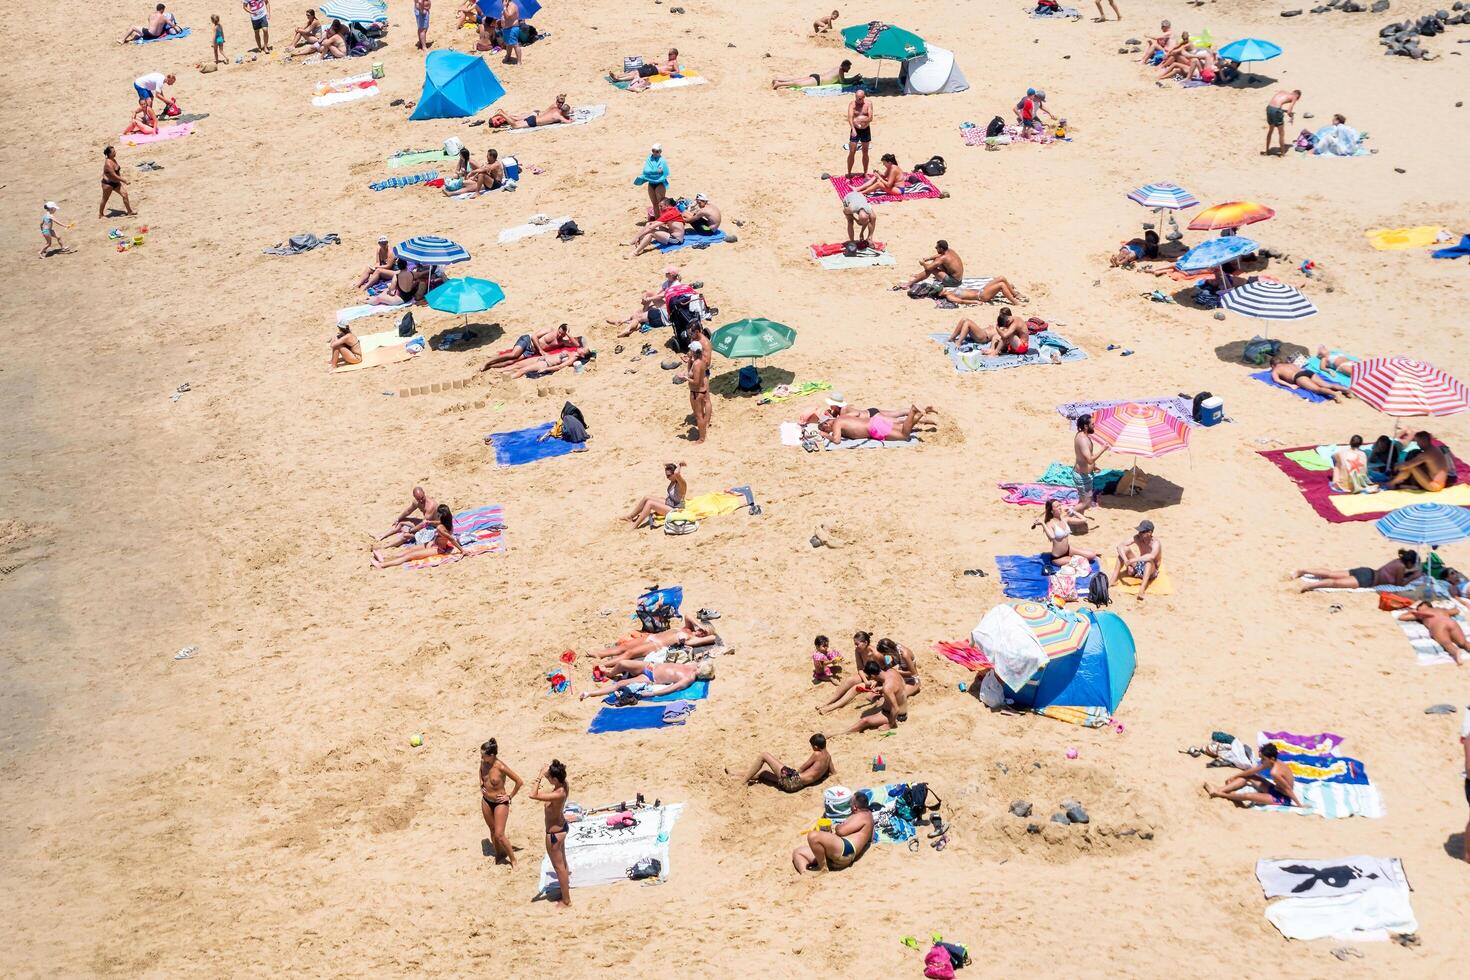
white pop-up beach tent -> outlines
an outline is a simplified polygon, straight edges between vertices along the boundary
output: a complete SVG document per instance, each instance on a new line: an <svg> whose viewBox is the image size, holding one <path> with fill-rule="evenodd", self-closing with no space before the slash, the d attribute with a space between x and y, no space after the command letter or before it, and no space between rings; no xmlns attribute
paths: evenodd
<svg viewBox="0 0 1470 980"><path fill-rule="evenodd" d="M905 95L920 94L946 94L966 91L970 87L951 51L928 44L926 54L905 61L900 74Z"/></svg>

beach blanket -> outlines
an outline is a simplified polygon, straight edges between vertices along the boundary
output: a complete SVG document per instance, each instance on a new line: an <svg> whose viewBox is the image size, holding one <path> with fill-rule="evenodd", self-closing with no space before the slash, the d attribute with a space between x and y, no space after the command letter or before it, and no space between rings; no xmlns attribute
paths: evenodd
<svg viewBox="0 0 1470 980"><path fill-rule="evenodd" d="M824 381L809 381L794 385L779 385L768 395L759 400L757 404L781 403L807 395L832 390L832 384Z"/></svg>
<svg viewBox="0 0 1470 980"><path fill-rule="evenodd" d="M670 838L685 804L666 804L660 807L646 807L629 810L634 819L634 827L608 827L606 813L594 814L570 823L565 841L565 854L571 887L584 888L628 881L627 870L639 861L651 858L659 861L661 869L659 880L665 880L670 872ZM537 894L560 897L558 884L549 857L543 857Z"/></svg>
<svg viewBox="0 0 1470 980"><path fill-rule="evenodd" d="M1431 256L1436 259L1452 259L1470 256L1470 234L1463 235L1459 244L1435 250Z"/></svg>
<svg viewBox="0 0 1470 980"><path fill-rule="evenodd" d="M320 237L309 233L293 236L284 243L263 250L263 254L283 256L291 256L305 253L326 245L341 244L340 236L336 233L328 233Z"/></svg>
<svg viewBox="0 0 1470 980"><path fill-rule="evenodd" d="M1074 421L1083 414L1094 414L1102 408L1131 404L1157 407L1190 427L1197 427L1198 423L1193 418L1193 404L1191 399L1179 396L1078 402L1067 403L1057 406L1058 413L1070 421Z"/></svg>
<svg viewBox="0 0 1470 980"><path fill-rule="evenodd" d="M1055 571L1057 567L1051 560L1049 553L1028 555L1001 555L994 558L1000 574L1003 594L1012 598L1045 601L1049 595L1048 575ZM1078 595L1085 595L1093 575L1101 574L1101 567L1095 559L1091 564L1090 574L1077 578Z"/></svg>
<svg viewBox="0 0 1470 980"><path fill-rule="evenodd" d="M369 184L370 190L377 192L439 180L439 171L431 170L408 176L397 176L374 182Z"/></svg>
<svg viewBox="0 0 1470 980"><path fill-rule="evenodd" d="M378 95L381 90L369 74L366 81L359 81L347 87L337 88L340 83L333 83L333 90L313 97L310 103L315 107L327 107L357 101Z"/></svg>
<svg viewBox="0 0 1470 980"><path fill-rule="evenodd" d="M1081 19L1082 14L1077 8L1065 7L1057 7L1055 8L1029 8L1027 12L1029 17L1036 19L1069 19L1076 20Z"/></svg>
<svg viewBox="0 0 1470 980"><path fill-rule="evenodd" d="M401 311L411 305L406 303L388 305L384 304L365 304L338 309L336 316L336 323L341 326L365 317Z"/></svg>
<svg viewBox="0 0 1470 980"><path fill-rule="evenodd" d="M661 73L645 77L648 84L648 90L661 90L703 84L708 81L698 72L680 65L677 75L670 75ZM610 75L603 75L604 79L620 90L627 91L633 82L616 80Z"/></svg>
<svg viewBox="0 0 1470 980"><path fill-rule="evenodd" d="M186 38L192 34L192 28L185 27L174 33L167 33L159 37L153 38L136 38L130 43L137 44L144 44L177 39Z"/></svg>
<svg viewBox="0 0 1470 980"><path fill-rule="evenodd" d="M1270 369L1250 374L1251 378L1276 389L1287 392L1309 402L1317 403L1333 401L1330 397L1296 387L1292 387L1279 383L1272 378Z"/></svg>
<svg viewBox="0 0 1470 980"><path fill-rule="evenodd" d="M1443 647L1432 638L1423 624L1410 620L1401 620L1394 616L1394 621L1400 628L1409 642L1416 655L1418 666L1431 666L1455 663L1453 657L1445 651ZM1470 623L1463 614L1457 614L1454 618L1466 635L1470 637Z"/></svg>
<svg viewBox="0 0 1470 980"><path fill-rule="evenodd" d="M898 815L898 801L906 795L907 784L894 783L875 788L866 788L857 790L869 796L875 821L874 844L893 844L906 842L916 836L916 829L912 821Z"/></svg>
<svg viewBox="0 0 1470 980"><path fill-rule="evenodd" d="M503 509L499 504L464 511L455 515L453 532L465 553L463 557L473 557L485 554L496 554L505 552ZM409 569L431 568L458 561L462 556L458 552L410 561L399 567Z"/></svg>
<svg viewBox="0 0 1470 980"><path fill-rule="evenodd" d="M726 242L727 237L725 230L717 230L713 234L703 235L686 231L683 241L655 245L660 252L669 252L678 250L688 247L705 247Z"/></svg>
<svg viewBox="0 0 1470 980"><path fill-rule="evenodd" d="M522 465L540 460L567 455L586 445L568 442L560 438L546 438L554 427L554 422L546 422L539 425L519 430L491 433L488 438L494 451L497 465L504 466Z"/></svg>
<svg viewBox="0 0 1470 980"><path fill-rule="evenodd" d="M962 346L949 342L947 333L928 334L930 339L940 344L958 373L994 371L1028 365L1053 364L1049 351L1060 350L1060 361L1064 363L1088 358L1087 353L1079 347L1072 345L1053 331L1046 331L1040 334L1031 335L1029 353L993 355L977 350L965 351ZM1054 344L1065 345L1065 351ZM1043 342L1043 338L1049 338L1050 343Z"/></svg>
<svg viewBox="0 0 1470 980"><path fill-rule="evenodd" d="M557 231L567 221L571 220L571 216L564 216L559 218L554 218L544 223L527 223L502 230L496 238L499 245L509 244L522 239Z"/></svg>
<svg viewBox="0 0 1470 980"><path fill-rule="evenodd" d="M1169 575L1169 570L1162 567L1150 582L1147 595L1172 595L1172 582ZM1130 572L1119 577L1115 585L1120 591L1132 595L1139 595L1141 588L1141 579L1134 577ZM1116 558L1109 560L1109 567L1110 571L1116 568Z"/></svg>
<svg viewBox="0 0 1470 980"><path fill-rule="evenodd" d="M935 651L947 659L967 669L977 672L990 669L992 665L985 653L969 640L961 642L937 641L934 645Z"/></svg>
<svg viewBox="0 0 1470 980"><path fill-rule="evenodd" d="M571 110L571 121L566 123L556 123L527 128L503 128L495 130L496 133L516 134L544 132L548 130L583 125L602 117L606 113L607 107L604 103L590 106L576 107Z"/></svg>
<svg viewBox="0 0 1470 980"><path fill-rule="evenodd" d="M1309 469L1287 456L1291 453L1316 452L1316 447L1298 447L1293 449L1257 451L1269 460L1295 483L1305 499L1322 518L1333 523L1376 520L1390 511L1411 503L1438 502L1451 505L1470 506L1470 467L1460 458L1455 459L1459 483L1435 493L1416 490L1386 490L1376 494L1341 494L1330 491L1330 471Z"/></svg>
<svg viewBox="0 0 1470 980"><path fill-rule="evenodd" d="M852 449L857 448L889 448L913 446L920 443L919 435L912 435L908 441L879 441L871 439L849 439L833 445L823 435L818 438L823 451ZM795 422L784 422L780 424L781 443L787 446L802 446L802 426Z"/></svg>
<svg viewBox="0 0 1470 980"><path fill-rule="evenodd" d="M1343 157L1358 157L1371 155L1371 150L1362 144L1365 138L1358 130L1348 126L1335 124L1320 128L1313 136L1311 155Z"/></svg>
<svg viewBox="0 0 1470 980"><path fill-rule="evenodd" d="M1364 855L1328 860L1258 860L1255 871L1266 898L1285 897L1315 898L1327 895L1351 895L1382 887L1407 883L1399 858L1378 858Z"/></svg>
<svg viewBox="0 0 1470 980"><path fill-rule="evenodd" d="M696 680L691 686L683 690L666 694L654 696L639 695L641 701L647 704L666 704L671 702L704 700L708 697L710 681L704 680ZM617 694L608 694L603 700L604 705L615 706L618 699Z"/></svg>
<svg viewBox="0 0 1470 980"><path fill-rule="evenodd" d="M998 483L997 487L1004 491L1002 503L1018 505L1035 505L1044 506L1048 501L1056 500L1068 503L1077 503L1080 499L1080 492L1073 486L1069 486L1045 483Z"/></svg>
<svg viewBox="0 0 1470 980"><path fill-rule="evenodd" d="M896 260L888 251L862 250L852 257L840 253L818 257L817 260L822 269L829 271L860 268L895 266Z"/></svg>
<svg viewBox="0 0 1470 980"><path fill-rule="evenodd" d="M738 510L749 507L752 499L746 495L748 488L742 488L746 491L730 490L704 493L686 498L684 505L666 516L654 515L653 527L661 527L666 520L689 520L702 521L712 517L733 513Z"/></svg>
<svg viewBox="0 0 1470 980"><path fill-rule="evenodd" d="M1330 732L1325 732L1303 735L1285 731L1270 732L1260 731L1256 737L1256 746L1261 747L1269 743L1275 743L1279 751L1313 754L1323 756L1340 756L1340 747L1344 740L1343 736Z"/></svg>
<svg viewBox="0 0 1470 980"><path fill-rule="evenodd" d="M866 83L847 85L832 84L818 85L798 87L804 95L811 97L835 97L854 93L860 89L871 95L876 94L876 86Z"/></svg>
<svg viewBox="0 0 1470 980"><path fill-rule="evenodd" d="M1428 248L1434 246L1445 229L1437 226L1420 226L1409 228L1383 229L1365 232L1365 236L1375 250L1399 250Z"/></svg>
<svg viewBox="0 0 1470 980"><path fill-rule="evenodd" d="M400 337L396 330L358 337L362 352L362 361L357 364L341 365L333 369L334 374L354 372L368 368L406 361L425 350L425 339L420 336Z"/></svg>
<svg viewBox="0 0 1470 980"><path fill-rule="evenodd" d="M692 701L680 699L676 701L618 708L603 706L590 722L587 732L591 734L652 729L682 726L682 721L676 725L667 725L664 719L666 710L687 704L691 711L695 706Z"/></svg>
<svg viewBox="0 0 1470 980"><path fill-rule="evenodd" d="M386 164L391 169L405 168L425 163L436 163L447 164L457 158L446 154L440 149L430 149L421 151L400 151L387 159Z"/></svg>
<svg viewBox="0 0 1470 980"><path fill-rule="evenodd" d="M1356 893L1315 897L1286 898L1267 906L1264 916L1285 938L1303 940L1331 938L1337 941L1386 941L1390 934L1411 934L1419 932L1419 925L1412 910L1409 885L1403 880L1380 887L1373 887Z"/></svg>
<svg viewBox="0 0 1470 980"><path fill-rule="evenodd" d="M926 175L918 172L913 172L907 175L899 187L899 193L889 194L867 194L866 199L870 202L878 203L922 199L934 199L940 197L940 191ZM840 198L845 197L858 183L867 180L864 176L851 177L843 175L829 177L830 182Z"/></svg>
<svg viewBox="0 0 1470 980"><path fill-rule="evenodd" d="M144 145L176 139L190 135L194 130L193 122L181 124L160 126L157 133L151 134L126 134L119 137L120 142L130 146Z"/></svg>
<svg viewBox="0 0 1470 980"><path fill-rule="evenodd" d="M814 257L819 258L843 254L846 242L836 243L817 243L809 246L809 250ZM873 251L880 252L885 250L885 242L870 242L869 249Z"/></svg>
<svg viewBox="0 0 1470 980"><path fill-rule="evenodd" d="M1281 751L1279 758L1290 770L1295 778L1297 792L1304 807L1270 805L1253 807L1260 810L1311 814L1331 819L1339 819L1354 816L1381 818L1385 815L1381 794L1371 782L1361 761L1340 755L1323 755Z"/></svg>

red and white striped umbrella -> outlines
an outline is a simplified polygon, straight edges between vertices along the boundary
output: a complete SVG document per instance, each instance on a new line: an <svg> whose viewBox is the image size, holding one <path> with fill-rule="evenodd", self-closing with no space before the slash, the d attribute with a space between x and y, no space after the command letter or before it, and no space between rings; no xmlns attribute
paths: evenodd
<svg viewBox="0 0 1470 980"><path fill-rule="evenodd" d="M1352 395L1390 416L1398 417L1451 415L1470 410L1470 387L1430 364L1405 357L1395 356L1362 360L1351 366L1350 389Z"/></svg>

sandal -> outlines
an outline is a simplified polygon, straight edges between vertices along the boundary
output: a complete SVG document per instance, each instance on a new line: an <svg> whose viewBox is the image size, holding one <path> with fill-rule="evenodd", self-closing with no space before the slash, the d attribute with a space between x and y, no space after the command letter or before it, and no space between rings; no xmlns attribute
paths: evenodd
<svg viewBox="0 0 1470 980"><path fill-rule="evenodd" d="M721 614L718 610L707 608L701 608L696 615L697 619L708 622L720 618Z"/></svg>

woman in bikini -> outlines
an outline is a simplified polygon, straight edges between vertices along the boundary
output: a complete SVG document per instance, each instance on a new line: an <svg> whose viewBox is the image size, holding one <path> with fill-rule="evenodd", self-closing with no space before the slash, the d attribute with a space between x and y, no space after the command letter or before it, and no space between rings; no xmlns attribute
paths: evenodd
<svg viewBox="0 0 1470 980"><path fill-rule="evenodd" d="M568 830L565 811L569 791L566 769L563 763L555 759L537 776L529 797L544 804L546 851L553 868L558 884L559 898L558 904L564 907L570 907L570 876L565 853L565 840ZM550 784L547 790L542 790L543 779Z"/></svg>
<svg viewBox="0 0 1470 980"><path fill-rule="evenodd" d="M123 132L123 135L137 134L148 135L155 135L158 131L157 119L150 102L140 100L132 115L129 123Z"/></svg>
<svg viewBox="0 0 1470 980"><path fill-rule="evenodd" d="M308 45L317 40L323 32L323 25L319 22L315 9L307 9L306 14L306 24L301 28L295 29L292 45L298 47Z"/></svg>
<svg viewBox="0 0 1470 980"><path fill-rule="evenodd" d="M497 739L491 738L481 745L480 752L479 777L482 802L482 816L489 830L496 863L507 863L513 871L516 863L513 851L506 835L506 827L511 803L514 797L523 787L523 780L498 757ZM514 788L506 792L506 779L514 783Z"/></svg>
<svg viewBox="0 0 1470 980"><path fill-rule="evenodd" d="M387 555L377 550L372 551L372 565L376 568L395 567L416 559L437 557L457 552L462 556L466 553L453 534L453 515L448 506L441 503L435 512L433 522L428 522L415 533L414 544L398 550L396 554ZM431 539L424 532L433 531Z"/></svg>
<svg viewBox="0 0 1470 980"><path fill-rule="evenodd" d="M871 174L863 184L853 187L852 191L865 195L872 194L892 195L896 194L906 175L898 164L895 153L884 153L879 160L884 166L882 174Z"/></svg>
<svg viewBox="0 0 1470 980"><path fill-rule="evenodd" d="M99 207L98 217L103 218L107 203L112 193L117 193L121 198L124 205L126 216L132 216L136 213L132 209L126 188L127 180L121 176L121 169L115 157L115 148L108 145L104 150L104 167L101 179L102 195Z"/></svg>
<svg viewBox="0 0 1470 980"><path fill-rule="evenodd" d="M350 325L342 324L338 326L338 336L330 342L329 369L335 369L341 366L360 364L362 360L362 351L360 341L352 331Z"/></svg>
<svg viewBox="0 0 1470 980"><path fill-rule="evenodd" d="M607 671L630 675L600 687L586 690L579 695L579 701L591 697L603 697L628 688L641 697L657 697L685 690L697 681L714 679L716 666L712 660L705 660L698 663L676 664L646 664L641 661L620 662L609 667Z"/></svg>
<svg viewBox="0 0 1470 980"><path fill-rule="evenodd" d="M1317 394L1329 397L1336 402L1340 402L1346 397L1351 397L1348 389L1323 380L1312 372L1293 363L1273 356L1269 361L1271 368L1270 379L1287 388L1297 388Z"/></svg>
<svg viewBox="0 0 1470 980"><path fill-rule="evenodd" d="M681 626L651 634L639 633L623 638L613 645L590 653L590 657L614 661L639 660L657 651L681 644L692 647L708 646L718 641L713 631L701 625L686 615Z"/></svg>
<svg viewBox="0 0 1470 980"><path fill-rule="evenodd" d="M992 279L979 289L963 287L946 287L940 291L939 298L961 305L980 305L989 302L1002 294L1007 302L1019 305L1025 304L1030 301L1015 290L1005 277L997 277Z"/></svg>
<svg viewBox="0 0 1470 980"><path fill-rule="evenodd" d="M1054 499L1046 501L1042 520L1032 524L1033 528L1040 526L1050 545L1050 558L1053 564L1062 564L1072 557L1081 557L1090 562L1098 559L1098 553L1077 546L1072 540L1074 526L1085 527L1085 521L1073 513L1071 505Z"/></svg>
<svg viewBox="0 0 1470 980"><path fill-rule="evenodd" d="M574 366L586 357L588 350L584 345L576 348L551 352L534 357L527 358L498 369L509 377L522 378L532 374L544 375Z"/></svg>
<svg viewBox="0 0 1470 980"><path fill-rule="evenodd" d="M1296 570L1291 577L1293 581L1303 579L1312 579L1301 584L1300 592L1324 589L1370 589L1379 586L1404 586L1423 575L1417 552L1407 549L1401 549L1396 559L1375 570L1366 566L1344 569L1313 568Z"/></svg>
<svg viewBox="0 0 1470 980"><path fill-rule="evenodd" d="M428 291L428 275L420 272L426 268L411 262L395 273L389 287L386 291L368 299L367 305L386 305L395 306L414 303L422 300Z"/></svg>
<svg viewBox="0 0 1470 980"><path fill-rule="evenodd" d="M470 149L462 147L459 152L454 175L444 179L441 190L444 195L449 196L455 195L471 189L464 186L471 175L473 169Z"/></svg>
<svg viewBox="0 0 1470 980"><path fill-rule="evenodd" d="M648 495L636 503L630 513L624 519L637 529L646 523L652 515L665 516L683 506L687 493L687 483L684 473L685 463L665 463L665 475L668 482L665 496L662 500Z"/></svg>

